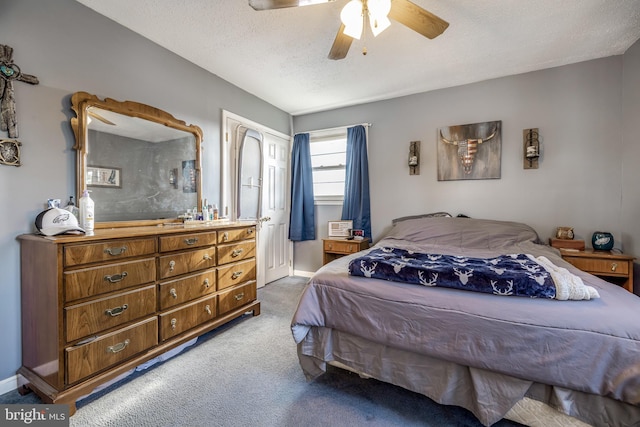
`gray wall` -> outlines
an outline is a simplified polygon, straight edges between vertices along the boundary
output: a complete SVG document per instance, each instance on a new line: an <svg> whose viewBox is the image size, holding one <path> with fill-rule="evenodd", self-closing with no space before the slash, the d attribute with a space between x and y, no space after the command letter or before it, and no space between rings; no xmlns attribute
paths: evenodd
<svg viewBox="0 0 640 427"><path fill-rule="evenodd" d="M638 221L640 217L640 168L637 164L640 160L640 143L638 139L640 120L640 41L638 41L623 55L622 110L622 130L623 136L622 159L622 195L621 228L623 232L623 240L631 253L640 259L640 226ZM635 267L636 274L634 286L640 296L640 268Z"/></svg>
<svg viewBox="0 0 640 427"><path fill-rule="evenodd" d="M366 122L372 123L369 133L369 149L372 225L374 242L387 231L394 217L445 210L454 215L463 213L473 217L520 221L532 225L543 239L553 236L556 226L573 226L578 237L590 241L593 231L604 230L613 232L617 247L627 252L640 254L640 231L633 221L639 206L637 184L640 179L640 169L633 164L640 156L640 150L634 140L632 125L638 122L638 74L638 43L624 56L618 56L352 107L295 117L293 122L295 132ZM502 159L501 180L437 181L436 144L438 127L476 122L502 120ZM542 147L539 170L523 170L522 130L530 127L539 127ZM322 247L319 241L295 243L295 270L300 271L315 271L321 264ZM410 176L407 164L409 141L422 140L420 175ZM340 210L333 207L317 206L319 237L326 236L326 220L339 219ZM621 113L623 105L624 91L625 125Z"/></svg>
<svg viewBox="0 0 640 427"><path fill-rule="evenodd" d="M289 135L290 115L186 61L72 0L0 0L0 43L14 47L14 60L24 73L36 75L41 83L36 86L15 82L19 138L22 143L22 167L0 166L0 213L3 225L0 231L0 245L2 252L0 259L0 343L0 383L14 376L21 363L20 308L20 254L16 235L33 231L33 222L48 198L59 198L65 201L75 192L75 163L74 138L69 125L71 93L85 91L118 100L130 100L149 104L166 111L178 118L201 127L204 134L203 170L204 196L219 206L221 109L225 109Z"/></svg>

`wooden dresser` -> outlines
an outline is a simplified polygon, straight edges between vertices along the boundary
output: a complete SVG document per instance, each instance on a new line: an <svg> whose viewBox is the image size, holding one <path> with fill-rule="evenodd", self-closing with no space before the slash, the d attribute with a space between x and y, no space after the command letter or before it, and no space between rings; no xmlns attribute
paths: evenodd
<svg viewBox="0 0 640 427"><path fill-rule="evenodd" d="M32 389L47 403L64 403L70 405L70 414L75 413L75 400L89 393L96 387L163 353L248 312L260 315L260 303L256 298L256 228L254 223L227 223L222 225L139 227L97 230L94 236L67 236L49 237L34 235L21 235L22 365L18 372L27 382L21 386L22 393Z"/></svg>

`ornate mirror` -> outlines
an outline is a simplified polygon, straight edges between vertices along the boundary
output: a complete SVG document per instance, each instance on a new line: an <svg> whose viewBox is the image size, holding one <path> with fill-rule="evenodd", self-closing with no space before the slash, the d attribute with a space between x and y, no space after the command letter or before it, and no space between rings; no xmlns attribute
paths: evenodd
<svg viewBox="0 0 640 427"><path fill-rule="evenodd" d="M177 221L178 216L195 207L199 207L202 196L200 151L203 131L196 125L187 125L166 112L144 104L129 101L119 102L109 98L103 100L85 92L77 92L71 97L72 107L77 116L70 119L76 137L77 163L76 193L79 198L85 188L89 190L96 206L95 213L96 228L106 228L122 226L149 225Z"/></svg>

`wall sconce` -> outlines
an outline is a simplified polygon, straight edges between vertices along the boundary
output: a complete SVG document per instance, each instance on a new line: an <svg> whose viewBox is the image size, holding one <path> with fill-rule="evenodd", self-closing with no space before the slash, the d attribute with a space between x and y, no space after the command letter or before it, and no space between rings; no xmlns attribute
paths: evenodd
<svg viewBox="0 0 640 427"><path fill-rule="evenodd" d="M524 161L523 165L524 169L538 169L538 162L540 154L540 146L538 128L533 128L529 129L523 129L523 145Z"/></svg>
<svg viewBox="0 0 640 427"><path fill-rule="evenodd" d="M419 175L420 173L419 167L420 155L420 141L410 141L409 153L408 162L410 173L410 175Z"/></svg>

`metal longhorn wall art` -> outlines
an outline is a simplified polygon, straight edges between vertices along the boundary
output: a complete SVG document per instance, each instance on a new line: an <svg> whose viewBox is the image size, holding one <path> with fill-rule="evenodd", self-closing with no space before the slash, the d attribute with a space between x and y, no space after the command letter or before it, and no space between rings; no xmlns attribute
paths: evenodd
<svg viewBox="0 0 640 427"><path fill-rule="evenodd" d="M437 149L437 167L438 181L486 179L499 179L501 174L501 120L481 123L443 127L438 130Z"/></svg>
<svg viewBox="0 0 640 427"><path fill-rule="evenodd" d="M17 140L18 134L15 99L13 81L19 81L35 85L39 83L38 78L32 75L23 74L18 66L13 61L13 48L6 45L0 45L0 130L7 133L9 139L0 139L0 164L15 166L20 166L20 147L22 144Z"/></svg>

